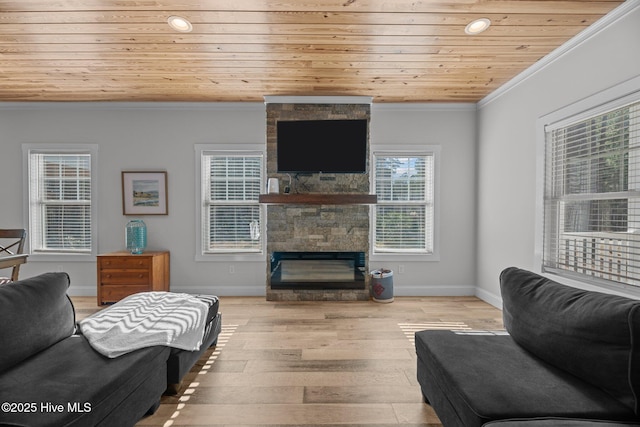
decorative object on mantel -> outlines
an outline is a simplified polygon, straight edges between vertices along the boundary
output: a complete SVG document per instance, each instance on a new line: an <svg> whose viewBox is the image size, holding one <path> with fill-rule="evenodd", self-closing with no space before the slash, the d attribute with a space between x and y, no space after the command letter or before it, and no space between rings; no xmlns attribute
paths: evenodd
<svg viewBox="0 0 640 427"><path fill-rule="evenodd" d="M126 249L132 254L142 254L147 244L147 233L146 224L141 220L135 219L128 222L126 226L125 241L126 239Z"/></svg>
<svg viewBox="0 0 640 427"><path fill-rule="evenodd" d="M123 215L168 215L167 171L122 171L122 181Z"/></svg>
<svg viewBox="0 0 640 427"><path fill-rule="evenodd" d="M292 180L292 178L290 174L286 174L288 177L288 186L287 184L284 188L284 194L290 194L291 190Z"/></svg>
<svg viewBox="0 0 640 427"><path fill-rule="evenodd" d="M270 194L279 194L279 183L278 178L270 178L268 179L267 192Z"/></svg>

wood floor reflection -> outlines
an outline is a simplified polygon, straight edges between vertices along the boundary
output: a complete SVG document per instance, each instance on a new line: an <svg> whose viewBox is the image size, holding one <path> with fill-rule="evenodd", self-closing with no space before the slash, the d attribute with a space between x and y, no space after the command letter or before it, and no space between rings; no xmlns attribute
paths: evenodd
<svg viewBox="0 0 640 427"><path fill-rule="evenodd" d="M413 332L424 329L470 329L491 330L502 329L502 315L499 310L474 297L396 297L394 303L384 304L373 302L269 302L259 297L222 297L220 307L224 326L217 347L208 350L186 377L177 396L163 396L161 406L155 414L140 421L137 426L174 427L224 426L228 427L287 426L440 426L439 420L430 406L423 403L416 377L416 358L413 341ZM94 298L73 298L79 319L97 310Z"/></svg>

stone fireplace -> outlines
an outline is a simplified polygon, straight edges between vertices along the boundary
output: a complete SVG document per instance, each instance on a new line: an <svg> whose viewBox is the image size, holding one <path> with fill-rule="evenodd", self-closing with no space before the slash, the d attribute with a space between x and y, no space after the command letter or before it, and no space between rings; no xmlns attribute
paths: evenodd
<svg viewBox="0 0 640 427"><path fill-rule="evenodd" d="M370 119L371 99L366 97L331 98L329 102L318 102L318 98L296 97L266 97L267 123L267 178L279 178L281 192L291 182L290 194L279 197L279 202L267 204L267 300L275 301L294 300L366 300L370 297L368 268L369 248L369 205L356 202L334 202L331 196L348 195L368 195L370 191L368 160L365 174L322 174L290 175L277 173L276 151L277 147L276 122L284 120ZM307 201L304 196L320 195L323 199ZM351 262L334 255L351 253ZM370 146L367 140L367 153ZM283 267L285 278L283 282Z"/></svg>

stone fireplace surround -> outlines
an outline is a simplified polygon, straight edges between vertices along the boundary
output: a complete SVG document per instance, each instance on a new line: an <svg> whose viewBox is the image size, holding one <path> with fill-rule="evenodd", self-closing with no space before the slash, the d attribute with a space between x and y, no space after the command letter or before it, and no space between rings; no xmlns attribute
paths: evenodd
<svg viewBox="0 0 640 427"><path fill-rule="evenodd" d="M360 289L272 289L270 282L270 259L273 252L364 252L365 271L368 271L369 245L369 206L362 204L310 204L285 203L267 205L267 252L266 293L268 301L308 301L319 300L342 301L369 300L369 275L365 274L364 286ZM277 145L276 124L278 120L366 119L370 121L371 97L266 97L267 161L267 178L279 178L281 191L289 182L289 175L277 173L276 149ZM367 172L363 174L316 174L300 176L291 175L291 194L370 194L369 174L370 168L368 155ZM371 146L367 140L367 155Z"/></svg>

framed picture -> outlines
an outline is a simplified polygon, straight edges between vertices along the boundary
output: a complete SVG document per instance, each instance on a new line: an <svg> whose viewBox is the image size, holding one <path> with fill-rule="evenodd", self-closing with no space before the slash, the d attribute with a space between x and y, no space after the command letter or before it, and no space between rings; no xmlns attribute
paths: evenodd
<svg viewBox="0 0 640 427"><path fill-rule="evenodd" d="M122 183L123 215L168 215L167 187L167 171L122 171Z"/></svg>

